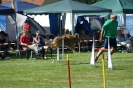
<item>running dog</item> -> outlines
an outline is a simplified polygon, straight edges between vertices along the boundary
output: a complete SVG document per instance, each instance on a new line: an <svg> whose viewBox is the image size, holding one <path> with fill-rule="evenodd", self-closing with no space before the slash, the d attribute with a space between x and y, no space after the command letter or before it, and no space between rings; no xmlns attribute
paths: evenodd
<svg viewBox="0 0 133 88"><path fill-rule="evenodd" d="M62 46L62 40L64 37L64 46L65 46L71 49L71 50L75 50L75 44L79 42L80 42L79 35L77 33L73 35L67 34L63 36L58 36L54 38L51 44L51 48L63 47Z"/></svg>

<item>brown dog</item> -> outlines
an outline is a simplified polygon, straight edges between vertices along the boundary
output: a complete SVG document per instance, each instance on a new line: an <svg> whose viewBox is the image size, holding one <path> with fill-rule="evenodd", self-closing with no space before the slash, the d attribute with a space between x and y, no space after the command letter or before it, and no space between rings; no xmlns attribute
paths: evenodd
<svg viewBox="0 0 133 88"><path fill-rule="evenodd" d="M62 46L62 40L64 36L64 46L68 47L72 50L76 49L75 48L75 44L79 42L80 42L79 35L77 34L71 35L67 34L65 35L60 37L60 36L55 37L51 44L51 48L63 47Z"/></svg>

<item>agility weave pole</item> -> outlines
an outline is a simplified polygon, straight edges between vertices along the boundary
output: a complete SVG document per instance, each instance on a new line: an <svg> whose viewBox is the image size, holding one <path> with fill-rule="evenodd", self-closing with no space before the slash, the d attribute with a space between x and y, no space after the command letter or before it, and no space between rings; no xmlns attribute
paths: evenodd
<svg viewBox="0 0 133 88"><path fill-rule="evenodd" d="M59 46L57 49L57 61L59 61Z"/></svg>
<svg viewBox="0 0 133 88"><path fill-rule="evenodd" d="M64 36L62 39L62 59L64 62ZM57 49L57 61L59 61L59 46Z"/></svg>
<svg viewBox="0 0 133 88"><path fill-rule="evenodd" d="M112 61L111 56L110 47L110 43L109 45L110 41L108 37L108 68L113 69Z"/></svg>
<svg viewBox="0 0 133 88"><path fill-rule="evenodd" d="M99 50L101 48L95 48L95 39L93 35L93 40L92 51L90 61L90 65L94 65L94 68L96 66L94 58L95 58L95 50ZM112 61L111 56L110 48L110 44L109 41L110 43L109 39L108 37L108 49L103 49L108 51L108 67L109 69L113 69ZM97 40L96 39L96 41L97 41Z"/></svg>
<svg viewBox="0 0 133 88"><path fill-rule="evenodd" d="M90 61L90 65L94 65L95 67L95 62L94 57L95 59L95 52L94 54L95 50L94 51L95 44L94 37L93 35L93 40L92 51Z"/></svg>

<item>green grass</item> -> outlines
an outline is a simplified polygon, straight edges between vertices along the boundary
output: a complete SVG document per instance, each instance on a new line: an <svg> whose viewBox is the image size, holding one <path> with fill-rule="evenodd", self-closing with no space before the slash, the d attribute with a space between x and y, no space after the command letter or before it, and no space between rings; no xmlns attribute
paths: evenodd
<svg viewBox="0 0 133 88"><path fill-rule="evenodd" d="M68 88L68 78L67 73L66 56L67 52L66 54L65 52L65 58L63 61L61 58L59 62L56 61L56 55L53 55L53 58L49 58L48 60L32 60L34 59L27 60L26 58L20 59L16 57L11 57L11 60L4 61L0 61L0 88ZM103 88L103 84L102 65L102 61L101 63L102 56L99 58L96 64L96 67L92 66L91 67L89 63L90 61L90 57L91 53L87 52L88 53L68 53L69 54L70 58L71 80L71 82L72 88ZM133 54L131 53L114 53L113 57L112 55L113 63L114 67L115 65L115 69L111 70L107 68L107 61L105 61L106 79L107 88L133 88ZM108 53L105 53L105 57L107 54ZM52 63L53 59L55 61Z"/></svg>

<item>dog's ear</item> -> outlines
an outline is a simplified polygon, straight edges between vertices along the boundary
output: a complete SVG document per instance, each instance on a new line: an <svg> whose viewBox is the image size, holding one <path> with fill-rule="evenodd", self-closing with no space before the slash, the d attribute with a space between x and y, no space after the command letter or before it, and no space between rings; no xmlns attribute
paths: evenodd
<svg viewBox="0 0 133 88"><path fill-rule="evenodd" d="M75 33L74 36L79 38L79 34L77 33Z"/></svg>

